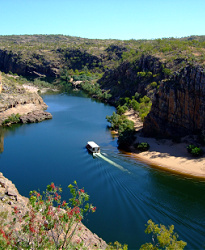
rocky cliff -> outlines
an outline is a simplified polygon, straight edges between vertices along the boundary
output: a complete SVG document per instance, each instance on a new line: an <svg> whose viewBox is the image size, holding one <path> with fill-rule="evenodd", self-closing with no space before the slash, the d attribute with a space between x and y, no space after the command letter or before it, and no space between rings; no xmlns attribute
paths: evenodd
<svg viewBox="0 0 205 250"><path fill-rule="evenodd" d="M31 86L29 89L27 85L21 85L17 83L17 78L4 75L2 78L2 93L0 93L0 127L4 121L9 118L13 115L14 116L18 114L20 123L24 123L39 122L46 119L51 119L52 117L51 113L46 112L47 106L37 92L33 92ZM7 123L13 123L11 121Z"/></svg>
<svg viewBox="0 0 205 250"><path fill-rule="evenodd" d="M58 58L54 61L45 57L44 54L36 54L34 53L30 55L27 55L27 57L20 52L15 52L11 50L5 49L0 49L0 70L6 73L12 72L20 75L29 76L38 76L42 75L55 77L58 74L59 66Z"/></svg>
<svg viewBox="0 0 205 250"><path fill-rule="evenodd" d="M145 119L144 123L143 128L145 135L150 136L155 136L157 135L165 137L172 137L183 136L189 134L198 133L202 133L205 129L205 70L203 66L190 65L177 71L167 80L162 81L158 91L154 97L152 106L151 111Z"/></svg>
<svg viewBox="0 0 205 250"><path fill-rule="evenodd" d="M25 214L28 209L28 205L29 199L20 195L17 189L13 183L11 181L4 177L2 173L0 173L0 214L1 212L0 220L0 224L1 226L4 221L5 223L5 220L10 221L12 220L12 213L14 210L16 207L20 214ZM87 249L105 249L107 246L106 242L104 241L95 234L93 233L86 227L81 223L80 222L79 228L81 228L75 232L77 233L73 236L72 240L74 244L77 241L83 242L83 247L87 247ZM2 215L4 214L2 213L8 213L7 217Z"/></svg>
<svg viewBox="0 0 205 250"><path fill-rule="evenodd" d="M107 71L99 81L102 88L106 90L110 90L109 94L112 94L112 99L114 103L123 97L132 97L137 92L143 96L146 95L152 97L156 87L152 88L150 84L153 82L157 83L161 81L161 79L165 77L163 71L163 64L158 57L153 56L149 55L143 55L138 59L131 62L124 62L118 67L114 69Z"/></svg>
<svg viewBox="0 0 205 250"><path fill-rule="evenodd" d="M18 114L20 115L20 122L22 123L26 123L39 122L46 119L51 119L52 115L44 110L48 107L47 106L43 101L43 100L39 95L35 93L19 94L11 95L6 93L2 93L0 96L0 125L13 114L15 115Z"/></svg>

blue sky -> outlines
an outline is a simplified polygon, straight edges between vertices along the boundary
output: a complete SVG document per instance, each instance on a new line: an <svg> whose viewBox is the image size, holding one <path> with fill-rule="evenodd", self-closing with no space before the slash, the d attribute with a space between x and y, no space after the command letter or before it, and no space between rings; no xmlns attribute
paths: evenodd
<svg viewBox="0 0 205 250"><path fill-rule="evenodd" d="M90 38L107 39L111 38L116 39L151 39L167 37L181 37L193 35L205 35L205 0L99 0L8 0L0 0L0 35L25 34L59 34Z"/></svg>

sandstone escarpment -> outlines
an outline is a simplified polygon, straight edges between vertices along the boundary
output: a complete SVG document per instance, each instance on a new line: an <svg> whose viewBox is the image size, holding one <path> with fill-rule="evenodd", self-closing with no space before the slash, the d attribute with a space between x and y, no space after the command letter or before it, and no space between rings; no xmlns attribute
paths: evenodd
<svg viewBox="0 0 205 250"><path fill-rule="evenodd" d="M203 67L190 65L180 71L176 72L170 79L166 81L162 81L159 90L155 95L152 106L151 111L145 119L144 123L143 128L145 135L150 136L156 136L156 135L168 137L172 137L183 136L189 134L198 133L202 133L205 129L205 71Z"/></svg>
<svg viewBox="0 0 205 250"><path fill-rule="evenodd" d="M141 94L142 96L147 95L152 98L155 91L155 88L150 87L150 83L154 82L158 83L164 77L163 70L163 63L161 63L159 58L149 55L146 56L144 55L139 58L133 62L124 62L118 67L114 69L107 71L99 81L102 88L106 90L110 90L109 94L112 94L112 101L114 102L118 101L121 97L132 97L137 92Z"/></svg>
<svg viewBox="0 0 205 250"><path fill-rule="evenodd" d="M58 73L59 68L59 64L57 60L56 61L50 60L43 55L32 54L30 55L25 55L28 57L23 56L21 52L17 53L7 49L0 49L0 70L6 73L13 72L13 73L17 73L18 75L29 76L38 76L42 75L55 77Z"/></svg>

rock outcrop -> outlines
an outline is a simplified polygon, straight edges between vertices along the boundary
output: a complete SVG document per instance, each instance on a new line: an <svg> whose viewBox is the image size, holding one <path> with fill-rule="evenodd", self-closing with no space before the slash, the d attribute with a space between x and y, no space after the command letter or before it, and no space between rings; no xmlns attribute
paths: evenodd
<svg viewBox="0 0 205 250"><path fill-rule="evenodd" d="M28 59L23 58L22 53L17 53L7 49L0 49L0 70L6 73L13 72L13 73L17 73L19 75L29 76L29 75L33 76L37 76L41 75L54 77L58 74L59 68L59 61L55 62L51 60L46 59L44 56L41 56L33 54L29 55Z"/></svg>
<svg viewBox="0 0 205 250"><path fill-rule="evenodd" d="M24 95L20 94L18 94L12 95L7 93L2 93L0 96L0 125L5 120L9 118L12 114L19 114L20 116L20 122L23 123L39 122L46 119L51 119L52 115L44 110L48 107L47 106L43 101L43 100L38 94L34 93L25 93Z"/></svg>
<svg viewBox="0 0 205 250"><path fill-rule="evenodd" d="M177 72L168 80L162 81L158 91L155 95L152 106L151 111L145 119L143 127L143 130L146 136L152 136L175 137L179 137L190 134L197 133L202 133L205 129L205 71L203 67L190 65Z"/></svg>
<svg viewBox="0 0 205 250"><path fill-rule="evenodd" d="M12 220L12 213L14 210L14 208L17 208L20 213L25 214L28 209L28 205L29 199L20 195L17 189L13 183L11 181L4 177L2 173L0 173L0 212L2 217L0 217L0 223L3 220L8 222ZM105 249L107 246L106 242L104 241L95 234L93 233L86 227L81 223L80 224L78 228L78 229L72 239L73 243L82 241L84 247L87 247L87 249ZM2 213L8 213L7 217L6 218L2 216Z"/></svg>

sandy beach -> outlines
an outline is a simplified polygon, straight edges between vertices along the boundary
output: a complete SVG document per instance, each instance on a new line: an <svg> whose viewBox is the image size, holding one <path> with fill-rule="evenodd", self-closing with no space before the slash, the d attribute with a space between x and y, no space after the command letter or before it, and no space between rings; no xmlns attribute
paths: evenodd
<svg viewBox="0 0 205 250"><path fill-rule="evenodd" d="M24 84L22 85L24 88L25 89L29 92L32 93L38 93L39 90L41 94L43 94L47 92L49 89L50 91L50 88L40 87L33 86L33 85ZM58 91L56 89L52 89L52 91Z"/></svg>
<svg viewBox="0 0 205 250"><path fill-rule="evenodd" d="M142 123L132 109L124 114L131 120L135 122L135 128L139 133L137 136L137 142L148 142L150 146L149 151L143 152L138 152L133 147L132 153L128 153L130 156L146 163L153 167L167 171L183 175L196 178L205 179L205 157L195 158L190 156L186 148L189 143L190 138L187 137L183 138L181 143L175 143L171 140L158 140L154 138L149 138L141 136L140 130L142 127ZM205 152L205 147L203 149Z"/></svg>

